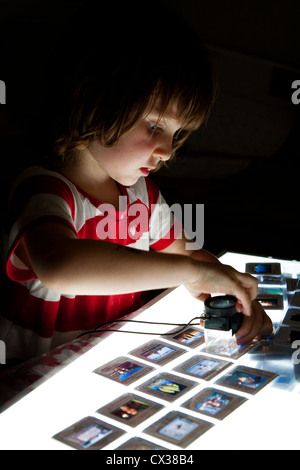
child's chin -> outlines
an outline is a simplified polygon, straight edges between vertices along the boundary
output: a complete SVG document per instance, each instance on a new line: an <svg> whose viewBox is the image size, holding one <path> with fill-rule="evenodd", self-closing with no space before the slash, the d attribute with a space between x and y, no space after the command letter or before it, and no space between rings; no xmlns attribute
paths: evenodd
<svg viewBox="0 0 300 470"><path fill-rule="evenodd" d="M138 176L140 177L130 178L121 179L117 182L123 186L128 187L132 186L143 176Z"/></svg>

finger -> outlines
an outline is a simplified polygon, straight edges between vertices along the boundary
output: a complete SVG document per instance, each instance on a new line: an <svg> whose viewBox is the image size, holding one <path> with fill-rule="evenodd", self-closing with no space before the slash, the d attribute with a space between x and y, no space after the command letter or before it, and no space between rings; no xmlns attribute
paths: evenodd
<svg viewBox="0 0 300 470"><path fill-rule="evenodd" d="M235 287L234 285L234 290L231 294L235 296L237 299L236 309L240 312L244 312L242 313L247 316L251 316L252 312L252 306L251 308L252 301L247 290L244 288L238 283L236 283Z"/></svg>
<svg viewBox="0 0 300 470"><path fill-rule="evenodd" d="M271 319L267 316L269 315L265 315L263 318L263 324L258 336L264 338L262 337L267 337L271 335L273 332L273 325Z"/></svg>
<svg viewBox="0 0 300 470"><path fill-rule="evenodd" d="M201 293L203 294L201 294L196 298L199 300L203 302L212 296L209 294Z"/></svg>
<svg viewBox="0 0 300 470"><path fill-rule="evenodd" d="M249 274L245 273L241 273L243 274L243 279L241 280L242 286L246 288L250 297L252 301L255 300L258 294L258 282L257 278L254 277Z"/></svg>
<svg viewBox="0 0 300 470"><path fill-rule="evenodd" d="M228 266L227 268L231 277L234 282L231 294L235 296L238 300L237 305L237 310L243 312L247 316L251 316L252 312L251 304L253 300L257 297L258 289L258 282L256 278L247 273L242 273Z"/></svg>
<svg viewBox="0 0 300 470"><path fill-rule="evenodd" d="M254 316L245 316L244 315L242 324L240 328L236 333L236 339L238 344L245 344L249 342L256 337L256 330L255 325Z"/></svg>
<svg viewBox="0 0 300 470"><path fill-rule="evenodd" d="M253 308L253 315L250 317L244 317L241 327L236 334L237 342L242 345L251 341L256 337L265 337L271 334L273 330L273 326L271 320L258 302L253 302L252 306Z"/></svg>
<svg viewBox="0 0 300 470"><path fill-rule="evenodd" d="M255 300L258 294L258 280L254 277L247 273L243 273L237 272L236 275L242 287L246 289L248 295L252 301Z"/></svg>

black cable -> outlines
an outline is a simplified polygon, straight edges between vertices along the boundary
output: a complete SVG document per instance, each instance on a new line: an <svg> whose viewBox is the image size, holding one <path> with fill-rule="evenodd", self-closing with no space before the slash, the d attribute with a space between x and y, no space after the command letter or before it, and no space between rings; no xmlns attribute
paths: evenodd
<svg viewBox="0 0 300 470"><path fill-rule="evenodd" d="M177 334L184 330L189 326L195 325L199 326L199 323L191 323L195 320L200 320L200 317L193 317L189 322L184 324L174 323L156 322L137 320L117 320L113 322L107 322L100 325L94 329L81 334L77 336L77 339L85 335L100 332L117 332L137 334L155 335L164 336ZM175 332L167 333L156 333L146 332L130 331L115 329L103 329L103 326L110 324L123 323L127 323L125 322L140 323L158 325L165 325L182 327L181 329Z"/></svg>

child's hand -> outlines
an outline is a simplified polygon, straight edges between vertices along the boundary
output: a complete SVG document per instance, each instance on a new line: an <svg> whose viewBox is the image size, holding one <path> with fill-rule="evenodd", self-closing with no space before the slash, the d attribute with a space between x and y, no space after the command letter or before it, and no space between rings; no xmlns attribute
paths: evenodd
<svg viewBox="0 0 300 470"><path fill-rule="evenodd" d="M252 301L252 316L244 316L243 320L242 325L235 335L237 340L238 344L244 344L249 342L253 340L256 336L262 337L266 337L270 335L273 330L273 326L271 320L266 313L258 301Z"/></svg>
<svg viewBox="0 0 300 470"><path fill-rule="evenodd" d="M252 306L252 301L256 298L258 289L258 283L256 278L246 273L240 273L230 266L217 263L204 263L202 262L198 264L198 275L195 280L190 282L185 285L192 295L202 301L213 293L232 295L237 298L237 302L236 307L237 311L242 312L245 316L250 317L253 315ZM248 320L250 325L252 320Z"/></svg>

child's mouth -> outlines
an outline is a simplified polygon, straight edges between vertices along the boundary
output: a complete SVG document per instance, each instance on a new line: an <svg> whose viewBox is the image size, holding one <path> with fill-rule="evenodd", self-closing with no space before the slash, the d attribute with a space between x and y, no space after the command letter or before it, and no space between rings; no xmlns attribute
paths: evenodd
<svg viewBox="0 0 300 470"><path fill-rule="evenodd" d="M140 167L140 170L143 175L143 176L147 177L149 175L150 171L150 169L146 167L142 167L141 169Z"/></svg>

